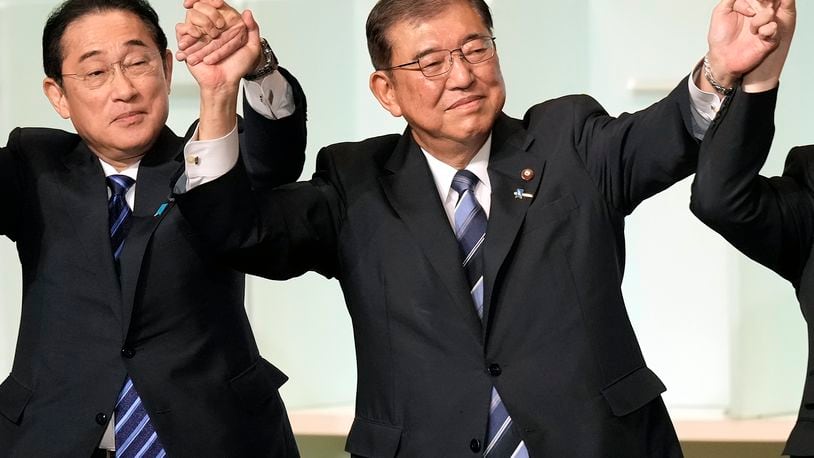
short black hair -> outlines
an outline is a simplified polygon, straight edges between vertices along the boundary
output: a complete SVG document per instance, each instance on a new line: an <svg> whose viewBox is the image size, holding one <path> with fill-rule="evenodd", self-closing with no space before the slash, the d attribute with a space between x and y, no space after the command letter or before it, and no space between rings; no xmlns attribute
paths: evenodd
<svg viewBox="0 0 814 458"><path fill-rule="evenodd" d="M158 48L159 52L162 56L167 48L167 38L160 26L157 14L147 0L66 0L54 9L49 16L44 27L42 39L44 73L61 84L62 63L64 58L61 40L68 26L73 22L87 15L117 10L129 12L138 17L146 26Z"/></svg>
<svg viewBox="0 0 814 458"><path fill-rule="evenodd" d="M403 20L418 21L432 18L439 14L448 6L459 3L468 4L481 18L491 34L493 27L493 22L489 5L483 0L379 0L369 14L366 25L367 42L369 53L374 69L379 70L391 67L392 46L388 39L387 34L392 26Z"/></svg>

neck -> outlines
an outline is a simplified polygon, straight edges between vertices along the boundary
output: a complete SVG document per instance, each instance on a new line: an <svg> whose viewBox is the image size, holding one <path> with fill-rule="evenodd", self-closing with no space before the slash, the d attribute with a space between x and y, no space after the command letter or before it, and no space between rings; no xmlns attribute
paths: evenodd
<svg viewBox="0 0 814 458"><path fill-rule="evenodd" d="M413 138L419 145L423 149L440 161L458 170L464 169L481 148L487 139L489 134L473 138L463 142L440 138L430 139L421 138L414 133Z"/></svg>
<svg viewBox="0 0 814 458"><path fill-rule="evenodd" d="M99 159L115 168L117 172L121 172L136 163L142 159L145 153L143 153L126 156L120 154L114 157L108 155L100 154L94 151Z"/></svg>

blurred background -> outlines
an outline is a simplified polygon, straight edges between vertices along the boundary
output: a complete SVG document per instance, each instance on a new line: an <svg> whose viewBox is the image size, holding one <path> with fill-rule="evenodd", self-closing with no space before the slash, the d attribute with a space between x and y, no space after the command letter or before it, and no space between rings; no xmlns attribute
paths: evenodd
<svg viewBox="0 0 814 458"><path fill-rule="evenodd" d="M624 289L628 310L649 365L669 387L664 397L679 430L688 456L778 456L801 397L807 351L805 326L790 284L740 255L693 217L688 209L690 178L642 204L629 219L626 230L628 254ZM498 50L508 93L505 112L521 118L529 105L568 93L591 93L613 114L644 108L667 94L703 57L713 0L569 0L491 0ZM311 273L283 284L254 278L248 282L247 306L263 355L292 377L281 391L294 421L304 457L343 457L344 433L352 415L356 375L351 327L338 284ZM364 22L375 0L256 0L233 2L240 9L251 8L282 65L293 72L306 89L309 112L309 142L304 178L310 177L317 151L324 145L404 130L404 122L387 114L368 91L367 80L372 70L365 45ZM16 126L47 126L71 130L70 123L59 118L42 94L41 29L56 0L1 0L0 5L0 137ZM798 1L799 19L795 41L784 73L776 117L777 134L764 174L780 175L786 153L792 145L814 143L814 124L808 108L814 104L814 92L804 78L814 73L814 3ZM10 372L20 315L20 270L14 245L6 239L0 240L0 380ZM198 113L197 87L182 63L175 66L169 125L182 134ZM174 50L174 24L183 20L182 0L153 0ZM708 437L691 429L692 425L708 432L718 424L751 425L754 429Z"/></svg>

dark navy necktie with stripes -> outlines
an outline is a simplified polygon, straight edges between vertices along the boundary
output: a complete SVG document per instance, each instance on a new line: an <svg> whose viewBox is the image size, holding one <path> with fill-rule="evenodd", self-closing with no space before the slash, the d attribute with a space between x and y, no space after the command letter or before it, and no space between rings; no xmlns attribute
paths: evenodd
<svg viewBox="0 0 814 458"><path fill-rule="evenodd" d="M128 375L115 407L115 434L116 456L129 458L141 457L150 458L166 456L159 441L153 427L129 376ZM122 252L130 222L131 210L125 199L126 193L136 181L126 175L112 175L107 177L107 184L111 191L108 207L111 245L116 266L119 272L119 258Z"/></svg>
<svg viewBox="0 0 814 458"><path fill-rule="evenodd" d="M455 233L461 250L463 267L469 283L471 296L479 317L483 320L483 244L486 236L487 220L486 214L475 197L474 190L479 180L473 173L467 170L461 170L456 173L451 186L459 195L454 214ZM528 452L496 389L493 387L491 393L491 402L487 430L487 441L484 456L499 458L528 458Z"/></svg>

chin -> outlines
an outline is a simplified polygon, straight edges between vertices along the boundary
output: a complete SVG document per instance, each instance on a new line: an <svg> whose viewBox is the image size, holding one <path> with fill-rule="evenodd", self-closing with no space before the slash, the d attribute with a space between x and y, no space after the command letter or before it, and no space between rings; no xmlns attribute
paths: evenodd
<svg viewBox="0 0 814 458"><path fill-rule="evenodd" d="M128 142L115 145L115 149L119 151L125 152L129 156L138 155L142 155L148 152L153 143L153 139L146 139L142 141L137 141L135 140Z"/></svg>
<svg viewBox="0 0 814 458"><path fill-rule="evenodd" d="M146 131L146 130L131 134L132 135L128 136L122 146L128 145L133 149L141 147L143 148L149 146L158 138L160 134L160 130L154 130L150 129L152 130Z"/></svg>
<svg viewBox="0 0 814 458"><path fill-rule="evenodd" d="M477 126L473 126L464 130L460 134L460 138L471 138L488 135L492 129L492 125L479 125Z"/></svg>

